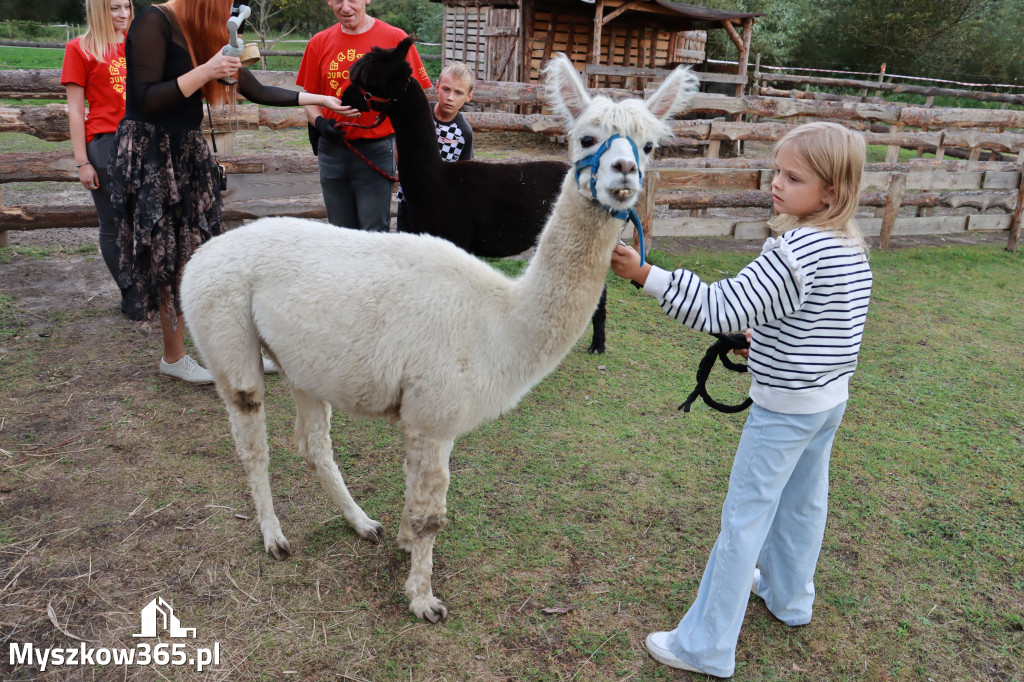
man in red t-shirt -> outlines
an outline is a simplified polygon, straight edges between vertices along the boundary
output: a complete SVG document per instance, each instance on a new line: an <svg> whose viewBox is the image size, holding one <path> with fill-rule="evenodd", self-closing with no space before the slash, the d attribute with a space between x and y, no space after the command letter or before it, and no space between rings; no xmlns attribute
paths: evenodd
<svg viewBox="0 0 1024 682"><path fill-rule="evenodd" d="M346 117L315 106L306 106L307 119L319 135L315 148L318 157L320 179L328 220L332 224L346 227L383 231L389 230L392 183L384 174L395 175L394 130L388 120L373 128L352 127L337 129L333 125L338 119L365 125L374 123L376 112L362 113L350 108ZM308 92L339 97L348 85L350 66L373 47L392 48L406 37L406 32L365 14L370 0L327 0L340 24L315 34L306 47L296 82ZM413 46L406 55L414 76L425 89L433 87L417 52Z"/></svg>

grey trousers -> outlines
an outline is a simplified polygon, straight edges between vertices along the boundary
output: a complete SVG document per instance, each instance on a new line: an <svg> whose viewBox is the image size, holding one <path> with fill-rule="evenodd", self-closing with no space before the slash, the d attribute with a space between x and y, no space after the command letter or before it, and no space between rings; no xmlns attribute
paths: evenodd
<svg viewBox="0 0 1024 682"><path fill-rule="evenodd" d="M87 156L97 175L99 188L90 192L97 211L99 223L99 244L102 257L116 284L120 281L120 251L118 243L118 236L114 223L114 212L110 200L108 166L116 133L103 133L95 136L86 145ZM145 319L146 315L142 308L136 287L133 285L127 288L121 288L121 310L130 318L134 320Z"/></svg>
<svg viewBox="0 0 1024 682"><path fill-rule="evenodd" d="M331 142L321 136L318 146L319 176L328 220L332 225L376 231L388 231L390 227L390 206L393 184L343 144ZM391 175L395 174L393 135L384 138L372 140L357 140L352 143L357 150L378 168Z"/></svg>

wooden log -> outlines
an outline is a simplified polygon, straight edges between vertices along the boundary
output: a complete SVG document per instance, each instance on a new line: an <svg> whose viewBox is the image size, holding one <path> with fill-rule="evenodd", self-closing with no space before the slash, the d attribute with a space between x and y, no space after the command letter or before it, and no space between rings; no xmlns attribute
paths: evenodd
<svg viewBox="0 0 1024 682"><path fill-rule="evenodd" d="M749 190L737 192L714 192L702 190L683 192L665 192L659 193L656 199L657 203L672 209L685 210L715 208L771 208L773 204L771 193L757 190Z"/></svg>
<svg viewBox="0 0 1024 682"><path fill-rule="evenodd" d="M762 80L784 83L808 84L824 87L832 87L858 89L869 88L897 93L914 93L932 97L943 96L968 98L980 101L995 101L1016 104L1024 104L1024 95L956 89L932 86L920 86L888 82L884 83L851 79L794 75L762 72Z"/></svg>
<svg viewBox="0 0 1024 682"><path fill-rule="evenodd" d="M0 132L18 132L28 134L47 141L62 141L70 138L66 104L49 104L41 106L15 107L0 107Z"/></svg>
<svg viewBox="0 0 1024 682"><path fill-rule="evenodd" d="M899 123L906 126L919 127L981 127L1024 128L1024 110L971 109L963 108L948 108L904 107L899 113Z"/></svg>
<svg viewBox="0 0 1024 682"><path fill-rule="evenodd" d="M62 141L70 138L67 109L66 104L49 104L44 106L0 107L0 132L19 132L49 141ZM237 129L247 130L256 129L262 126L273 129L303 127L307 125L303 110L299 108L260 107L254 104L238 104L234 111L224 108L213 112L215 130L219 133ZM204 129L209 125L205 118L202 124Z"/></svg>
<svg viewBox="0 0 1024 682"><path fill-rule="evenodd" d="M711 191L699 188L685 191L666 190L663 182L656 197L656 203L677 210L687 210L717 208L772 208L772 196L769 190ZM974 208L985 211L995 208L1004 209L1008 214L1013 211L1013 194L986 192L929 192L903 193L900 205L922 208L946 207L951 208ZM890 192L865 192L860 195L859 205L865 207L886 208L889 202Z"/></svg>
<svg viewBox="0 0 1024 682"><path fill-rule="evenodd" d="M0 154L0 183L58 181L78 182L78 176L73 157L69 152L46 152L22 154ZM310 154L279 154L270 156L254 155L239 155L219 154L216 159L225 166L229 174L264 173L304 173L317 172L317 159Z"/></svg>
<svg viewBox="0 0 1024 682"><path fill-rule="evenodd" d="M906 174L900 173L894 173L889 189L885 206L880 235L880 248L886 248L888 247L906 186L907 178Z"/></svg>
<svg viewBox="0 0 1024 682"><path fill-rule="evenodd" d="M98 226L98 219L95 206L90 204L55 206L47 206L29 205L0 207L0 231L13 230L29 230L68 227L87 227Z"/></svg>
<svg viewBox="0 0 1024 682"><path fill-rule="evenodd" d="M24 93L60 93L62 97L66 90L60 81L60 70L54 69L43 70L35 69L27 69L25 70L0 70L0 91L6 91Z"/></svg>
<svg viewBox="0 0 1024 682"><path fill-rule="evenodd" d="M704 169L687 169L659 167L660 177L659 190L663 191L684 190L697 188L701 189L732 190L757 190L760 186L760 170Z"/></svg>
<svg viewBox="0 0 1024 682"><path fill-rule="evenodd" d="M881 98L865 97L861 95L851 95L793 89L787 90L779 89L768 86L761 86L760 95L774 97L784 97L824 101L880 104L889 104L902 107L912 105L898 102L890 102Z"/></svg>

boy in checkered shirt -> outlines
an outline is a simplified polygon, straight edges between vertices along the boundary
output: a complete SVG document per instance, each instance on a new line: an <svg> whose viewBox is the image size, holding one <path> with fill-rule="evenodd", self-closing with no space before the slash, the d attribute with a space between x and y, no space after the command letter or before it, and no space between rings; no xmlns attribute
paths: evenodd
<svg viewBox="0 0 1024 682"><path fill-rule="evenodd" d="M473 130L461 113L461 109L467 102L471 101L475 79L472 70L463 62L451 62L442 69L436 88L438 99L432 108L440 154L443 161L452 162L471 159L473 155ZM397 230L402 232L406 231L406 208L400 184L397 191Z"/></svg>

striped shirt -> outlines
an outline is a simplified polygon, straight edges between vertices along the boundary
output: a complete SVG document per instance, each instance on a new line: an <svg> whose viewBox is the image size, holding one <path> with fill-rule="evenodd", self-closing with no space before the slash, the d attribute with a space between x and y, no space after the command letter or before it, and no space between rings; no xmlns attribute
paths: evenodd
<svg viewBox="0 0 1024 682"><path fill-rule="evenodd" d="M664 312L686 325L705 333L734 333L754 329L747 366L753 378L749 396L760 406L780 413L807 414L829 409L848 399L848 381L856 367L872 286L872 274L866 258L859 248L831 232L809 227L799 227L766 241L761 254L735 277L708 285L684 268L671 273L652 266L643 290L658 299Z"/></svg>

